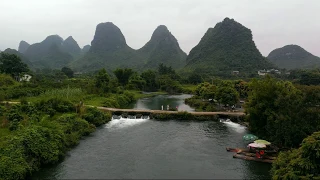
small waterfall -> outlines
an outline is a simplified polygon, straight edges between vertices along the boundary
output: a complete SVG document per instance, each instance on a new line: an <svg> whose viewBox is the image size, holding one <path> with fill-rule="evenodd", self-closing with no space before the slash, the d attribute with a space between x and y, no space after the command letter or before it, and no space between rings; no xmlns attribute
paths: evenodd
<svg viewBox="0 0 320 180"><path fill-rule="evenodd" d="M237 132L241 133L245 131L246 129L246 127L241 125L237 123L235 123L231 121L229 120L231 119L220 119L220 122L226 125L227 127L232 129L236 131Z"/></svg>
<svg viewBox="0 0 320 180"><path fill-rule="evenodd" d="M110 122L106 124L106 128L111 129L121 129L130 127L144 123L150 120L150 117L148 116L143 116L139 117L128 115L130 116L125 117L114 115L113 115L111 120Z"/></svg>

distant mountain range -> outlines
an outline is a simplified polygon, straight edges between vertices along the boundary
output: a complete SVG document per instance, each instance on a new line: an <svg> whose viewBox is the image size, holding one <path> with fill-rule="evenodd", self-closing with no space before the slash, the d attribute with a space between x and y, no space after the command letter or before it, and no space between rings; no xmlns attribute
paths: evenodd
<svg viewBox="0 0 320 180"><path fill-rule="evenodd" d="M105 68L109 71L119 68L132 68L136 70L156 69L160 63L177 69L181 69L181 72L193 72L201 74L214 75L218 76L228 74L230 75L232 71L239 71L240 74L251 74L256 72L261 69L266 69L278 67L290 69L299 68L308 68L319 67L320 58L315 56L296 45L289 45L272 51L267 58L263 57L257 48L253 40L251 30L232 19L226 18L221 22L217 23L214 28L209 28L200 41L190 52L189 55L182 51L177 40L167 27L163 25L158 26L152 34L150 39L142 48L135 50L127 45L125 37L119 28L111 22L101 23L97 25L96 30L91 45L86 45L81 49L75 39L71 36L64 40L59 35L50 35L41 42L29 45L25 40L20 42L18 50L8 49L4 52L16 54L21 57L23 62L33 69L41 69L45 68L60 69L65 66L71 67L75 71L86 72L90 72Z"/></svg>
<svg viewBox="0 0 320 180"><path fill-rule="evenodd" d="M286 46L274 50L268 55L268 59L279 67L281 68L292 69L307 69L320 68L320 58L308 52L304 49L301 47L297 45L286 45Z"/></svg>
<svg viewBox="0 0 320 180"><path fill-rule="evenodd" d="M166 26L160 25L154 32L149 42L145 46L138 50L133 49L127 45L125 38L120 29L111 22L101 23L96 27L94 38L92 41L90 49L85 56L71 63L71 67L79 71L91 71L100 69L103 67L110 70L117 68L132 68L137 70L150 69L156 69L160 63L163 63L174 68L182 68L185 63L186 54L180 48L176 39L169 31Z"/></svg>

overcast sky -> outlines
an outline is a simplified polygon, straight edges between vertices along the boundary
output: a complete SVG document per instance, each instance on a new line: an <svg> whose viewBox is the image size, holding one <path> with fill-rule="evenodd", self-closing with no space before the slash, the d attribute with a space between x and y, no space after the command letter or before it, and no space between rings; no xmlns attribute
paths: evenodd
<svg viewBox="0 0 320 180"><path fill-rule="evenodd" d="M93 38L95 30L97 24L103 22L112 22L120 28L126 39L128 45L135 49L141 48L150 38L156 27L161 24L166 25L168 28L177 39L182 49L188 53L199 41L209 27L214 27L216 23L220 22L226 17L232 18L252 30L255 43L262 54L266 56L274 49L289 44L298 44L315 55L320 56L320 0L1 0L0 20L1 24L0 31L0 50L11 48L17 49L20 40L25 40L30 44L42 41L47 35L58 34L64 39L72 35L81 47L90 43Z"/></svg>

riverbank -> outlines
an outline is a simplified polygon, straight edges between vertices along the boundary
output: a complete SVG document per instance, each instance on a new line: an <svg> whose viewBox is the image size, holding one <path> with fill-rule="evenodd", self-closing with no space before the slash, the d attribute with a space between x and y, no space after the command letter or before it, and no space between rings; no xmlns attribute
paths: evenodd
<svg viewBox="0 0 320 180"><path fill-rule="evenodd" d="M42 167L48 165L57 163L65 156L66 152L78 144L80 139L84 136L86 136L95 131L95 129L111 120L111 114L101 112L95 108L79 106L75 106L71 103L67 101L59 99L49 99L35 103L5 104L5 106L0 106L0 154L0 180L23 179L27 178Z"/></svg>

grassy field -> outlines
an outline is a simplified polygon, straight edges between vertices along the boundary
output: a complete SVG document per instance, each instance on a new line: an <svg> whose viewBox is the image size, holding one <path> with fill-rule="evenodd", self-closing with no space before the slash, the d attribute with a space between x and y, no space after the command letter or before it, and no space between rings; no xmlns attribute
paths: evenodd
<svg viewBox="0 0 320 180"><path fill-rule="evenodd" d="M94 95L86 95L88 96L84 97L84 101L85 105L98 106L104 106L106 101L116 98L117 94L111 94L107 97L100 96ZM143 93L140 91L130 91L128 92L133 93L135 101L141 98L152 97L152 96L168 94L164 92L157 92Z"/></svg>
<svg viewBox="0 0 320 180"><path fill-rule="evenodd" d="M194 92L195 92L195 91L197 87L197 85L189 84L183 84L182 86L181 84L184 93L191 94Z"/></svg>

